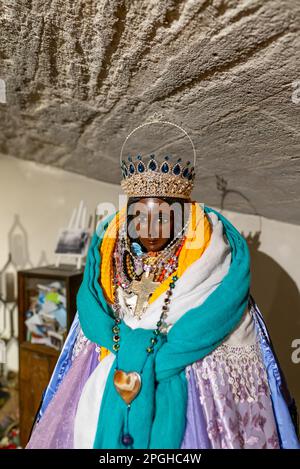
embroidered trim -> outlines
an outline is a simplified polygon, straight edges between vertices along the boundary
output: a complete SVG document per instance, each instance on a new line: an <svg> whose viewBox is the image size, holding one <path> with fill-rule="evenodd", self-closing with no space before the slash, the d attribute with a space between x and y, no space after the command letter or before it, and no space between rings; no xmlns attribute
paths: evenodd
<svg viewBox="0 0 300 469"><path fill-rule="evenodd" d="M225 391L223 387L229 384L234 399L236 403L243 402L254 402L259 400L259 395L269 393L269 388L267 374L262 358L259 340L255 344L244 346L233 346L226 344L222 344L210 354L203 359L196 362L189 366L188 372L191 366L199 380L209 380L215 395L221 399Z"/></svg>
<svg viewBox="0 0 300 469"><path fill-rule="evenodd" d="M73 362L74 360L82 351L88 344L90 342L88 338L84 335L82 329L80 328L79 332L77 337L73 348L71 361Z"/></svg>

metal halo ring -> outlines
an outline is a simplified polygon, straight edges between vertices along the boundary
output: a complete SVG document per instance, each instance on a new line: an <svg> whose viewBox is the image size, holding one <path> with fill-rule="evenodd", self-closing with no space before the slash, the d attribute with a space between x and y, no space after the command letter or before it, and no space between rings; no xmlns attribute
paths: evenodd
<svg viewBox="0 0 300 469"><path fill-rule="evenodd" d="M193 159L194 157L193 165L194 169L196 165L196 150L193 142L191 138L187 132L182 127L177 124L173 123L169 121L161 120L157 119L149 122L145 122L145 123L138 126L131 131L127 136L122 145L120 153L120 164L121 166L123 155L123 153L124 147L131 135L139 129L147 125L150 125L154 123L167 124L171 125L177 128L182 131L189 140L192 146L193 150Z"/></svg>

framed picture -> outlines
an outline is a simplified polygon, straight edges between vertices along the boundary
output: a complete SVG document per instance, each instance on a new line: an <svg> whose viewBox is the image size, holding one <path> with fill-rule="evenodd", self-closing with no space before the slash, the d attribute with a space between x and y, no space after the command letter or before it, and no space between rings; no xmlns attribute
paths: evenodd
<svg viewBox="0 0 300 469"><path fill-rule="evenodd" d="M75 255L84 256L86 253L89 237L89 232L86 230L80 228L76 229L76 228L71 229L67 228L60 231L57 243L55 250L55 254L61 254L74 256Z"/></svg>

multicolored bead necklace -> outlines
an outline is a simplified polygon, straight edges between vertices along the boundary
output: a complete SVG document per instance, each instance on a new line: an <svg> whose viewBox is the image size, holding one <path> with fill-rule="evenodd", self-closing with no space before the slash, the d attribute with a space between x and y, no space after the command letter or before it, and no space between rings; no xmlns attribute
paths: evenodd
<svg viewBox="0 0 300 469"><path fill-rule="evenodd" d="M118 354L120 347L121 338L120 333L121 313L119 304L117 300L113 306L114 314L114 326L112 327L113 339L114 344L113 349L116 355L116 366L114 374L114 384L117 391L127 405L126 417L122 442L124 446L132 448L134 441L129 432L128 425L129 414L132 402L138 394L142 385L142 375L143 369L150 354L154 353L155 347L158 341L158 336L163 334L166 335L170 326L166 321L170 303L178 276L174 275L171 279L164 301L164 303L160 317L153 332L149 345L145 348L146 354L144 363L140 372L126 372L118 368Z"/></svg>
<svg viewBox="0 0 300 469"><path fill-rule="evenodd" d="M130 247L128 242L125 227L122 228L120 237L116 244L116 248L114 252L114 258L117 266L116 271L116 281L117 285L125 289L129 288L132 280L139 280L144 272L153 273L156 282L162 282L171 275L172 271L176 270L178 262L178 258L185 241L186 237L183 233L188 225L189 219L184 227L162 251L158 252L151 252L143 253L139 248L138 243L133 243ZM135 254L132 253L131 246L135 246Z"/></svg>

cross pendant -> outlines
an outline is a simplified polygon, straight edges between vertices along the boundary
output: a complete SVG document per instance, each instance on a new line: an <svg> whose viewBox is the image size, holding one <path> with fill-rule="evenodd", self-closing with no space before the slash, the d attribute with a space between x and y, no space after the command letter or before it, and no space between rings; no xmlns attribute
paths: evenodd
<svg viewBox="0 0 300 469"><path fill-rule="evenodd" d="M130 290L137 295L137 301L134 310L134 315L140 320L148 304L149 297L153 292L159 283L153 280L155 274L143 273L141 280L133 280L130 286Z"/></svg>

